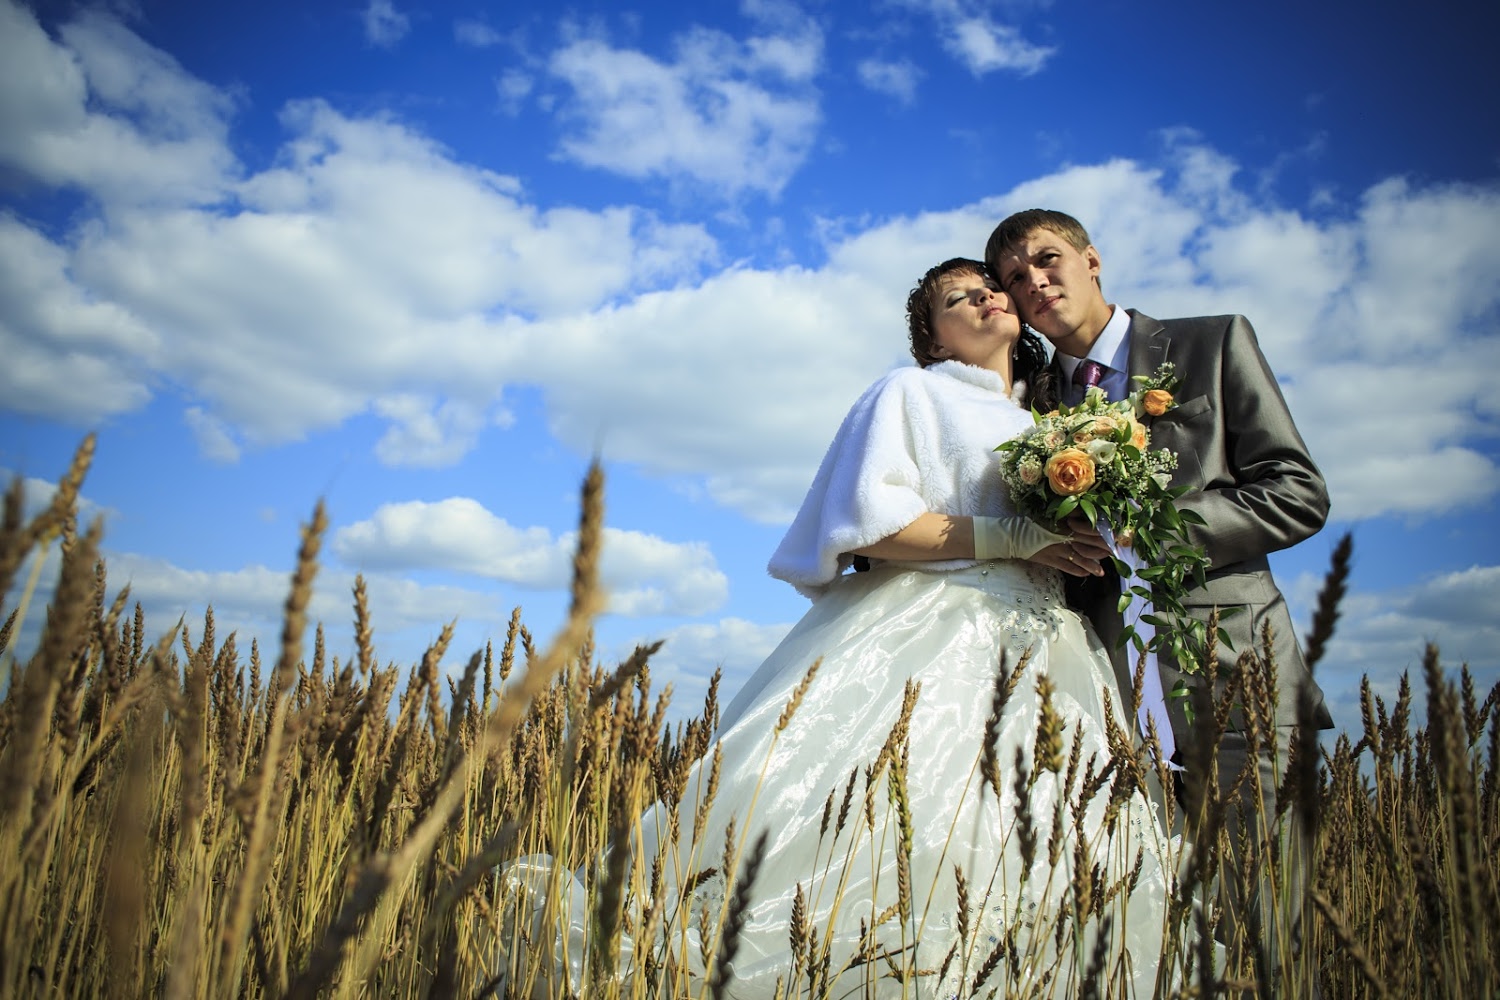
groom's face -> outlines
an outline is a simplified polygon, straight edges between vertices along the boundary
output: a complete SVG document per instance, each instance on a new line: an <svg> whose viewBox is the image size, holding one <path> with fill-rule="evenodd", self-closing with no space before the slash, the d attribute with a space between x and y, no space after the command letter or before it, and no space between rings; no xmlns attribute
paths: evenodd
<svg viewBox="0 0 1500 1000"><path fill-rule="evenodd" d="M1055 342L1081 336L1091 341L1108 321L1111 312L1097 283L1102 261L1093 245L1078 250L1059 234L1047 229L1038 229L1027 235L1022 241L1007 248L997 263L1001 286L1010 296L1026 323Z"/></svg>

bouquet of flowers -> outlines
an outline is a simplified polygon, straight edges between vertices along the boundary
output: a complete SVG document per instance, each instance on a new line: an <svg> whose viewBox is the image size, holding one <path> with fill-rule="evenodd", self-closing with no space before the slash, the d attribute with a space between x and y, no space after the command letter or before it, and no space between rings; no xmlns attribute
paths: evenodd
<svg viewBox="0 0 1500 1000"><path fill-rule="evenodd" d="M1138 637L1134 622L1126 622L1121 642L1131 642L1138 651L1168 649L1185 671L1198 664L1204 628L1186 616L1181 600L1191 581L1201 586L1209 560L1202 549L1188 541L1186 525L1205 523L1195 512L1177 509L1175 501L1188 487L1170 488L1171 471L1176 468L1177 456L1168 449L1149 449L1150 435L1142 417L1158 416L1177 405L1171 393L1177 382L1169 362L1152 375L1135 377L1141 387L1125 400L1109 403L1101 389L1091 387L1080 404L1034 415L1035 425L1018 437L999 445L1001 471L1018 511L1054 531L1068 533L1062 522L1077 511L1092 524L1109 528L1117 547L1131 547L1141 565L1137 571L1117 556L1113 561L1122 581L1129 581L1120 599L1122 612L1134 595L1152 603L1152 613L1141 616L1156 629L1149 642Z"/></svg>

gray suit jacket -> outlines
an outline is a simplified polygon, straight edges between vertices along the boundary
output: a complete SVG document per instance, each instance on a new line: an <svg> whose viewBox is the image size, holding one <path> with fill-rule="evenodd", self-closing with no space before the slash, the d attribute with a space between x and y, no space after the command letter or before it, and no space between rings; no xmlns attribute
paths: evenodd
<svg viewBox="0 0 1500 1000"><path fill-rule="evenodd" d="M1323 527L1330 507L1325 484L1293 422L1275 378L1261 352L1250 322L1242 316L1201 317L1160 321L1128 309L1131 319L1129 350L1130 376L1152 374L1163 362L1172 362L1180 382L1174 395L1178 405L1159 418L1148 418L1152 446L1172 449L1180 459L1172 485L1192 487L1177 504L1202 516L1207 525L1190 529L1191 541L1204 547L1212 563L1205 586L1187 594L1188 613L1206 620L1214 606L1245 609L1220 623L1232 639L1234 653L1220 649L1220 662L1231 663L1238 653L1257 646L1263 622L1272 625L1280 695L1276 724L1295 724L1298 686L1311 685L1318 725L1331 729L1332 721L1295 640L1290 615L1268 567L1267 554L1305 540ZM1121 628L1118 581L1111 573L1103 582L1094 577L1070 589L1070 599L1089 617L1113 654L1122 689L1128 692L1135 656L1113 646ZM1182 699L1169 699L1169 713L1179 746L1192 734ZM1163 689L1169 691L1185 676L1167 656L1160 659Z"/></svg>

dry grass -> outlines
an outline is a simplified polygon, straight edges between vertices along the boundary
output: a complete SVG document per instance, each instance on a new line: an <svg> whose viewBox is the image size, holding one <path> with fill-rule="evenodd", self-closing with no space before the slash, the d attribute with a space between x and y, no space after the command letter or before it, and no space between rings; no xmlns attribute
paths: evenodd
<svg viewBox="0 0 1500 1000"><path fill-rule="evenodd" d="M652 694L649 646L610 669L596 662L589 631L602 602L597 577L603 486L597 467L585 482L570 616L550 645L538 647L516 611L500 644L474 653L457 682L438 672L450 631L409 671L378 664L361 580L352 594L357 650L349 663L326 657L318 628L311 663L301 655L324 521L321 507L305 527L274 663L215 634L213 617L151 637L124 592L106 607L99 525L78 531L75 501L93 449L86 440L50 508L27 524L14 486L0 517L0 595L9 590L28 555L61 544L61 572L36 653L23 665L7 652L20 616L0 607L0 651L9 681L0 711L0 996L447 997L499 992L544 996L718 996L761 871L764 843L749 816L719 844L699 843L721 764L710 751L718 714L716 685L696 718L666 725L667 692ZM1175 973L1160 995L1236 995L1276 987L1300 997L1316 977L1326 997L1496 996L1500 991L1497 883L1500 829L1500 692L1477 693L1466 669L1453 682L1433 647L1425 659L1426 724L1412 720L1409 687L1391 705L1363 689L1363 733L1340 735L1327 754L1312 742L1292 745L1274 815L1258 817L1231 843L1223 816L1254 776L1219 775L1191 794L1183 816L1200 845L1179 868L1162 965ZM1120 975L1098 931L1129 887L1086 864L1071 830L1091 799L1113 816L1132 791L1160 778L1127 733L1112 734L1113 760L1086 762L1046 711L1037 728L1033 769L975 746L975 794L1020 803L1008 817L1031 877L1063 879L1059 913L1038 915L1036 931L980 942L961 905L958 941L937 970L915 968L912 949L876 951L875 928L895 925L907 944L922 936L929 888L914 882L905 723L920 692L914 688L884 750L829 794L821 820L830 865L835 851L894 850L898 902L866 917L867 945L851 960L834 954L811 914L842 885L806 882L792 912L784 996L860 996L878 976L917 992L922 975L959 968L965 985L1017 996L1119 996ZM722 903L687 935L678 905L694 882L665 876L658 861L631 865L642 813L659 801L693 856L694 879L722 879ZM529 910L496 875L496 865L528 854L549 854L584 877L575 975L560 976L550 948L569 901L562 879L548 878ZM1253 654L1228 667L1224 698L1201 707L1206 726L1221 726L1237 711L1264 741L1276 664ZM1348 573L1348 545L1338 551L1307 647L1316 658L1327 644ZM1272 899L1217 952L1206 934L1222 926L1221 893L1245 899L1258 884ZM1027 794L1044 771L1076 791L1072 802L1033 816ZM984 879L948 864L942 876L964 902L984 897ZM1025 664L997 676L990 731L995 732ZM1291 892L1285 872L1292 851L1313 858L1310 892ZM1299 921L1301 949L1266 947L1265 941L1290 940ZM694 960L710 973L699 982L685 973ZM1312 833L1288 838L1293 817Z"/></svg>

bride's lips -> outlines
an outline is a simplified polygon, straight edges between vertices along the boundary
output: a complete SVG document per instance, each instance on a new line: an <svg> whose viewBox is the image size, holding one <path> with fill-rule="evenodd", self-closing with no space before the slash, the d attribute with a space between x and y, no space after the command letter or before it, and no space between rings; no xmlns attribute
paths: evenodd
<svg viewBox="0 0 1500 1000"><path fill-rule="evenodd" d="M984 311L983 315L984 319L996 314L1004 313L1005 311L1001 306L991 306Z"/></svg>

